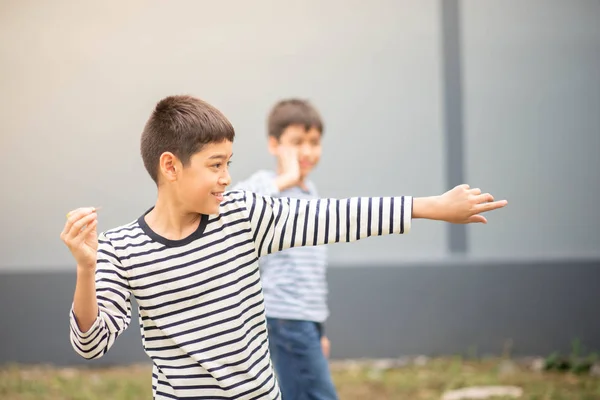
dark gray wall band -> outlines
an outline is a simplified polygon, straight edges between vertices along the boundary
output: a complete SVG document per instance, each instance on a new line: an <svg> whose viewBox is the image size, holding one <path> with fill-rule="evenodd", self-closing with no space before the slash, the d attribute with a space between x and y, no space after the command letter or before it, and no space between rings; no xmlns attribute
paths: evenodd
<svg viewBox="0 0 600 400"><path fill-rule="evenodd" d="M554 351L568 352L573 341L579 339L589 351L600 351L600 301L600 260L566 260L547 262L424 264L404 266L331 267L329 271L331 316L326 325L326 331L332 342L332 357L337 359L369 357L395 357L420 354L431 356L465 354L474 351L479 355L501 354L506 343L511 340L514 355L547 355ZM0 363L34 363L107 365L149 361L142 349L136 313L130 326L104 358L90 363L76 355L70 346L68 338L68 316L76 277L73 271L50 273L0 273Z"/></svg>

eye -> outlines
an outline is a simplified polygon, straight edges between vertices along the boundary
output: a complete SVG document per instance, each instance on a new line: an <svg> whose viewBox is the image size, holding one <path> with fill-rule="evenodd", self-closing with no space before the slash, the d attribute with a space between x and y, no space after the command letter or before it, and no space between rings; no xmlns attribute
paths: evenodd
<svg viewBox="0 0 600 400"><path fill-rule="evenodd" d="M221 169L223 165L223 163L215 163L217 164L213 164L212 167L217 169ZM227 164L227 166L230 166L231 165L231 161L228 161Z"/></svg>

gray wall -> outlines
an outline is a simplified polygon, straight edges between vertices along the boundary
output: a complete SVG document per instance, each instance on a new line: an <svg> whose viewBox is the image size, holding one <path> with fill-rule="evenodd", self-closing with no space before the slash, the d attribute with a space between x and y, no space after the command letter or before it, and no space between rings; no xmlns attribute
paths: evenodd
<svg viewBox="0 0 600 400"><path fill-rule="evenodd" d="M0 362L17 361L75 362L68 349L66 320L74 279L70 256L58 238L66 211L84 204L102 206L100 230L132 220L152 204L156 192L139 159L139 134L156 101L169 94L190 93L208 100L227 113L237 130L232 178L241 180L251 170L272 166L265 145L264 121L267 110L280 96L305 96L314 101L326 119L324 158L313 176L323 196L439 194L462 179L510 201L508 208L490 215L488 226L455 227L417 220L412 233L402 238L385 237L331 247L331 334L336 357L460 352L479 343L484 351L497 352L505 339L512 338L522 353L543 353L567 346L577 336L599 349L598 292L600 249L600 214L595 201L600 193L600 45L600 1L440 1L307 1L296 4L271 1L235 2L235 6L205 1L101 3L59 1L51 2L3 2L0 6L0 116L5 191L0 203L0 322ZM137 327L131 327L111 360L125 363L140 356L125 350L139 348ZM450 240L466 232L462 254L455 254ZM39 346L42 331L57 350Z"/></svg>
<svg viewBox="0 0 600 400"><path fill-rule="evenodd" d="M579 0L489 1L467 0L462 3L463 76L466 149L465 153L466 177L471 184L489 187L499 195L510 199L510 211L494 214L488 227L474 226L469 228L470 254L475 257L510 258L571 258L600 256L600 211L597 200L600 193L600 11L600 0Z"/></svg>
<svg viewBox="0 0 600 400"><path fill-rule="evenodd" d="M439 10L437 1L397 1L359 2L310 0L294 6L275 1L235 2L234 12L226 3L210 1L146 2L86 4L64 0L45 4L13 2L2 15L0 44L5 72L0 76L4 100L12 103L0 108L0 118L10 126L2 135L7 151L1 162L4 169L20 171L6 176L11 195L2 199L1 225L15 228L0 232L3 248L0 269L69 269L70 256L58 238L67 211L83 204L102 205L101 230L132 220L149 207L155 198L155 189L139 158L139 135L156 101L173 93L191 93L207 100L226 112L237 130L232 179L244 179L250 170L273 166L266 148L265 118L269 107L282 96L304 96L313 100L326 119L325 156L314 177L324 196L376 195L408 193L429 194L444 191L440 85ZM332 261L391 262L414 257L445 257L444 226L424 223L403 241L387 238L334 250ZM28 251L28 239L35 228L37 251ZM415 175L414 166L420 158L427 160Z"/></svg>

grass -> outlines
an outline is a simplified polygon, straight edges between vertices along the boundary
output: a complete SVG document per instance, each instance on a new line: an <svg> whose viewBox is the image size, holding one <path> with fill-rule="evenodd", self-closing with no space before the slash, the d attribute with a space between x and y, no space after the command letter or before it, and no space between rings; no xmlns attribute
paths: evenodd
<svg viewBox="0 0 600 400"><path fill-rule="evenodd" d="M332 372L341 400L373 399L378 400L397 399L420 400L438 400L444 391L468 386L485 385L508 385L521 387L524 391L524 400L587 400L600 399L600 379L584 374L549 372L537 372L525 367L513 364L509 372L500 367L502 360L482 360L446 359L433 359L421 366L412 364L404 367L387 369L375 369L367 365L332 363ZM144 365L134 366L109 368L63 368L20 366L11 366L0 368L0 400L97 400L101 399L122 400L151 400L150 366Z"/></svg>

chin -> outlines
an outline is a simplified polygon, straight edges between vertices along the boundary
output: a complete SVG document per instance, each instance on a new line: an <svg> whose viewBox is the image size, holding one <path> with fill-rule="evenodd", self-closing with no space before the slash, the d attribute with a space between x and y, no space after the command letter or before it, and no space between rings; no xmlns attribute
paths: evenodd
<svg viewBox="0 0 600 400"><path fill-rule="evenodd" d="M206 214L213 215L218 215L220 212L220 207L218 206L216 207L215 207L209 210L211 212L207 212Z"/></svg>
<svg viewBox="0 0 600 400"><path fill-rule="evenodd" d="M313 165L312 165L300 169L300 172L303 177L305 177L309 175L313 170L315 166Z"/></svg>
<svg viewBox="0 0 600 400"><path fill-rule="evenodd" d="M220 206L218 205L216 206L201 207L197 212L200 214L209 215L215 215L219 214L220 210Z"/></svg>

